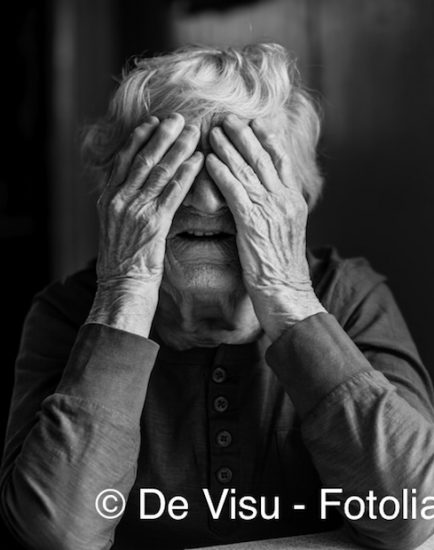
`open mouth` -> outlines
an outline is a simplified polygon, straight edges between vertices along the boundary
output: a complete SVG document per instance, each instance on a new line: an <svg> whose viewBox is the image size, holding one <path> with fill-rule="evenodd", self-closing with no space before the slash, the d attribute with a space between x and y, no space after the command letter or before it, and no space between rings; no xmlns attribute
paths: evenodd
<svg viewBox="0 0 434 550"><path fill-rule="evenodd" d="M182 263L206 264L213 263L233 263L238 257L235 233L227 231L222 231L218 229L210 230L195 229L191 228L177 233L169 239L168 250L169 256Z"/></svg>

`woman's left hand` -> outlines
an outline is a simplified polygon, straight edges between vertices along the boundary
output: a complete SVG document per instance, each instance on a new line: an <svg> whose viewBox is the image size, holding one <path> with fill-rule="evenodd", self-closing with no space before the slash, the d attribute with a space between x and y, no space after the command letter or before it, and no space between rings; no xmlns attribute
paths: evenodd
<svg viewBox="0 0 434 550"><path fill-rule="evenodd" d="M210 132L210 144L213 150L206 158L206 167L211 177L222 193L234 217L237 229L237 246L243 273L243 279L261 325L273 342L286 328L314 314L325 311L313 290L306 255L306 230L308 207L294 176L289 152L285 150L282 136L276 133L262 121L256 120L249 125L232 114L224 119L222 127L216 126Z"/></svg>

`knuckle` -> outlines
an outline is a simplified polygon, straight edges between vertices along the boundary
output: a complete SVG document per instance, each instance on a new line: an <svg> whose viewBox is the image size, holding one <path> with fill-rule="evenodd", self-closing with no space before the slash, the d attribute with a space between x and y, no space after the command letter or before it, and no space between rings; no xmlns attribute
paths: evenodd
<svg viewBox="0 0 434 550"><path fill-rule="evenodd" d="M241 176L247 179L252 179L250 178L256 177L256 175L253 169L250 165L246 164L241 164L239 168L239 173L240 171Z"/></svg>
<svg viewBox="0 0 434 550"><path fill-rule="evenodd" d="M173 179L172 178L171 185L171 190L176 193L182 190L183 188L183 181L181 177L180 176Z"/></svg>
<svg viewBox="0 0 434 550"><path fill-rule="evenodd" d="M153 168L154 164L153 160L152 159L149 155L142 151L137 153L135 161L133 166L135 170L141 171L139 170L143 169L149 169Z"/></svg>
<svg viewBox="0 0 434 550"><path fill-rule="evenodd" d="M269 130L261 129L258 133L262 141L270 147L279 148L281 144L281 138L277 132L273 130Z"/></svg>
<svg viewBox="0 0 434 550"><path fill-rule="evenodd" d="M254 164L254 168L255 168L259 170L265 170L269 168L270 160L270 158L268 154L264 152L256 154L255 157Z"/></svg>
<svg viewBox="0 0 434 550"><path fill-rule="evenodd" d="M195 173L196 164L195 164L194 160L188 159L182 163L176 172L176 173L173 177L173 178L182 182L186 179L192 178Z"/></svg>
<svg viewBox="0 0 434 550"><path fill-rule="evenodd" d="M118 216L124 209L124 203L123 199L118 195L120 194L115 194L108 202L107 207L109 214L114 216Z"/></svg>
<svg viewBox="0 0 434 550"><path fill-rule="evenodd" d="M158 164L152 169L151 176L152 178L158 180L168 180L170 177L172 172L171 171L165 164Z"/></svg>
<svg viewBox="0 0 434 550"><path fill-rule="evenodd" d="M166 159L168 163L170 158L171 159L175 159L180 155L181 155L188 149L190 142L188 138L184 136L180 136L174 143L171 148Z"/></svg>
<svg viewBox="0 0 434 550"><path fill-rule="evenodd" d="M142 141L146 136L147 135L146 128L142 126L137 126L133 131L130 137L131 141L135 140L136 141Z"/></svg>

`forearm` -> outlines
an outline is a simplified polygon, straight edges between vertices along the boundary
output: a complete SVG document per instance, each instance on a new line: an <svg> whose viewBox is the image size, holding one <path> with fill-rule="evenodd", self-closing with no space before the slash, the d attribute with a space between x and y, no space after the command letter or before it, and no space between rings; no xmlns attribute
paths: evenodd
<svg viewBox="0 0 434 550"><path fill-rule="evenodd" d="M18 455L13 457L3 466L2 489L2 508L6 521L19 538L31 548L49 550L93 548L97 550L110 548L118 520L106 520L95 512L95 498L104 489L115 488L127 498L135 477L136 465L140 444L140 418L157 347L154 343L134 335L98 325L87 325L82 328L55 393L44 400L35 424L28 434Z"/></svg>
<svg viewBox="0 0 434 550"><path fill-rule="evenodd" d="M343 515L347 528L358 543L374 548L395 550L415 548L434 533L434 523L432 519L432 504L434 481L434 426L397 394L395 388L379 372L372 370L355 376L337 388L305 418L302 426L303 440L311 455L324 487L342 489L341 494L332 494L329 500L341 502L340 507L329 507L327 511L338 510ZM355 496L363 499L365 510L359 520L344 513L344 501ZM422 516L423 501L428 496L429 518ZM356 514L360 509L356 501L350 511ZM370 494L376 499L370 506L367 498Z"/></svg>
<svg viewBox="0 0 434 550"><path fill-rule="evenodd" d="M346 334L332 315L321 312L307 317L300 322L289 325L267 351L266 358L267 362L271 366L293 402L299 416L303 418L336 387L353 376L363 371L372 370L371 365Z"/></svg>
<svg viewBox="0 0 434 550"><path fill-rule="evenodd" d="M305 444L320 475L324 487L341 488L342 494L333 496L333 500L343 501L352 496L366 497L371 489L379 499L391 496L400 499L404 488L416 489L421 500L431 494L434 481L434 465L431 460L434 453L434 430L432 422L426 421L426 412L421 404L419 412L397 394L396 389L380 372L376 371L332 316L321 314L307 319L287 331L267 351L267 360L289 394L302 421L302 431ZM406 520L400 515L394 520L370 519L367 514L355 522L344 517L359 542L378 548L391 548L412 547L420 543L430 535L433 529L432 522L420 519L416 521Z"/></svg>
<svg viewBox="0 0 434 550"><path fill-rule="evenodd" d="M38 422L29 433L19 455L9 469L3 472L1 497L3 517L11 530L26 547L36 550L109 550L113 542L115 529L120 519L106 520L97 514L95 507L97 495L105 489L115 489L127 498L135 479L136 467L140 438L138 430L130 426L126 420L97 407L90 407L76 399L54 395L44 402Z"/></svg>

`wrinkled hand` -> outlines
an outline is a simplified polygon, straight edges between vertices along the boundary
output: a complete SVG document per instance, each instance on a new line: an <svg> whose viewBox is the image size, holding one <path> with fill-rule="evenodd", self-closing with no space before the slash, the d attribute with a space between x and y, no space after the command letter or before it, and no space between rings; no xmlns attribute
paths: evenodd
<svg viewBox="0 0 434 550"><path fill-rule="evenodd" d="M99 246L97 265L98 290L88 322L101 322L138 333L146 336L156 309L159 287L163 276L166 239L175 213L188 192L203 164L203 155L195 151L200 135L200 128L190 125L184 126L184 118L178 114L173 114L161 122L155 117L151 117L135 129L125 147L118 153L111 176L97 204L100 225Z"/></svg>
<svg viewBox="0 0 434 550"><path fill-rule="evenodd" d="M134 131L127 145L118 155L110 180L98 201L98 210L100 225L100 243L97 267L98 281L103 284L114 283L124 279L146 284L151 283L160 284L162 277L166 238L175 212L186 195L201 167L202 156L199 152L192 156L199 139L199 128L188 125L183 130L184 120L181 115L175 114L160 123L156 117L152 117Z"/></svg>
<svg viewBox="0 0 434 550"><path fill-rule="evenodd" d="M311 315L325 310L316 297L312 288L307 260L305 239L308 208L303 196L295 181L290 158L284 148L282 138L274 134L261 121L253 121L250 126L231 114L223 121L223 128L215 126L210 133L210 143L214 153L209 154L206 159L207 170L225 198L234 217L237 228L237 245L246 288L251 298L260 323L273 341L287 328Z"/></svg>

